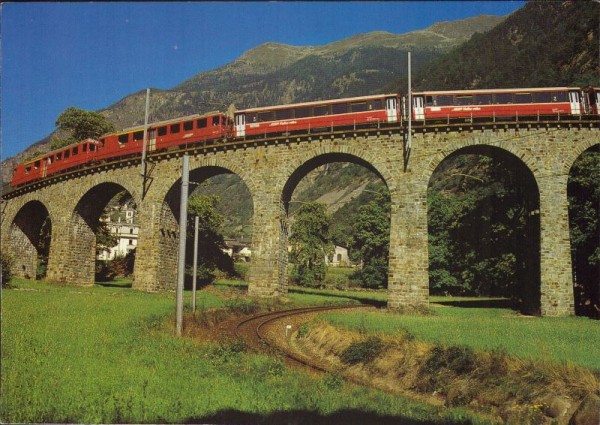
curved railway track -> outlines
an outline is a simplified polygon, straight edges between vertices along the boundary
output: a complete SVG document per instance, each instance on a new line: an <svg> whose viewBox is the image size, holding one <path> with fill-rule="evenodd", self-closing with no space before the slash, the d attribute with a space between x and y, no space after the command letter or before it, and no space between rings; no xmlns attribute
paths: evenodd
<svg viewBox="0 0 600 425"><path fill-rule="evenodd" d="M368 305L360 305L356 306L330 306L301 308L258 314L245 319L237 323L234 330L235 336L242 339L251 347L281 354L290 365L307 367L320 372L328 372L327 366L316 364L313 359L311 361L284 349L273 341L267 334L268 327L278 321L308 314L333 310L372 307Z"/></svg>

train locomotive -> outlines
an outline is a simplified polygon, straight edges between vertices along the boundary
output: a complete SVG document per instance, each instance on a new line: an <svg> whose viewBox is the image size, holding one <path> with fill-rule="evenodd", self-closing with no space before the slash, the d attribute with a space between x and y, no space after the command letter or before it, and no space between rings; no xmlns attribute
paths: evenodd
<svg viewBox="0 0 600 425"><path fill-rule="evenodd" d="M533 88L412 92L410 109L407 98L396 94L384 94L253 108L236 111L233 117L219 111L151 123L147 128L146 148L149 153L181 148L197 144L203 145L276 136L372 127L403 126L410 119L415 126L442 123L470 122L529 121L555 119L599 119L600 87L553 87L548 88ZM14 188L79 168L122 159L141 156L145 128L138 126L103 136L96 140L88 139L50 152L17 165L14 170L11 184Z"/></svg>

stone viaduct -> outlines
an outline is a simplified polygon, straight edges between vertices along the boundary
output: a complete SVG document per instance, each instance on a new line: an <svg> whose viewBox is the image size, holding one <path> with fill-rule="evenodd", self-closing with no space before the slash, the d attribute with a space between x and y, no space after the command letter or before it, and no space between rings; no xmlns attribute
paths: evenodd
<svg viewBox="0 0 600 425"><path fill-rule="evenodd" d="M375 172L387 185L391 198L388 309L393 310L426 307L429 301L427 201L428 184L433 173L446 157L462 153L482 153L501 156L514 163L530 186L532 215L539 230L538 257L542 315L561 316L574 314L573 288L567 204L567 181L570 168L581 153L600 142L598 122L574 123L503 124L473 127L469 125L415 128L410 147L401 128L360 130L273 138L190 148L190 181L200 182L221 173L236 173L248 187L253 199L252 261L249 273L249 295L263 297L285 296L287 292L287 207L295 187L308 172L323 164L341 161L361 164ZM94 282L95 230L104 207L116 193L126 189L137 205L140 228L134 273L134 288L149 291L175 289L182 151L152 154L151 179L143 190L139 160L123 161L65 175L5 195L2 216L2 249L13 254L16 272L21 275L35 276L37 256L36 248L42 223L48 216L51 223L51 239L47 272L48 281L90 285Z"/></svg>

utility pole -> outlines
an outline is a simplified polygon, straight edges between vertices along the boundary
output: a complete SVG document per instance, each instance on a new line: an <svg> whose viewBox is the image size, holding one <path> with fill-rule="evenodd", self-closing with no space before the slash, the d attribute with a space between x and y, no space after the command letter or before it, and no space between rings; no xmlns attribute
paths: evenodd
<svg viewBox="0 0 600 425"><path fill-rule="evenodd" d="M146 179L146 151L148 132L149 108L150 88L146 88L146 92L145 115L144 128L142 146L142 153L141 164L142 168L141 175Z"/></svg>
<svg viewBox="0 0 600 425"><path fill-rule="evenodd" d="M181 336L183 328L183 295L185 272L185 259L186 241L187 219L188 192L189 188L189 157L186 153L183 157L182 174L182 181L180 203L179 236L178 271L176 295L176 336Z"/></svg>
<svg viewBox="0 0 600 425"><path fill-rule="evenodd" d="M192 309L194 313L196 310L196 304L197 270L198 244L199 222L199 216L195 215L195 220L194 245L193 271L192 286Z"/></svg>
<svg viewBox="0 0 600 425"><path fill-rule="evenodd" d="M142 145L141 170L142 182L142 198L145 197L146 192L146 188L148 177L147 165L146 158L146 153L148 141L148 126L149 116L150 94L150 88L147 88L146 91L145 116L144 125Z"/></svg>
<svg viewBox="0 0 600 425"><path fill-rule="evenodd" d="M412 140L412 87L411 64L411 53L409 50L408 55L408 131L407 150L411 150Z"/></svg>

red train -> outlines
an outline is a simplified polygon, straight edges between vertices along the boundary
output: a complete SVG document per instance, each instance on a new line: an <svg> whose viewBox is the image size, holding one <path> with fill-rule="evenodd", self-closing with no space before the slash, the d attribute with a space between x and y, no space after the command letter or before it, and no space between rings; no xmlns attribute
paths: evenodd
<svg viewBox="0 0 600 425"><path fill-rule="evenodd" d="M149 153L201 143L216 143L220 141L272 136L282 134L305 133L402 124L409 114L402 106L405 101L396 94L375 95L246 109L235 112L233 120L225 114L220 112L189 116L150 124L148 128L147 147ZM599 117L600 88L555 87L549 88L443 91L414 92L412 96L411 119L416 123L471 121L524 120ZM14 169L12 186L16 187L60 173L99 162L141 155L144 129L139 126L100 137L98 141L89 139L48 153L20 164Z"/></svg>
<svg viewBox="0 0 600 425"><path fill-rule="evenodd" d="M416 121L453 121L460 120L485 121L529 119L543 119L589 115L598 115L599 88L590 88L558 87L556 88L499 89L491 90L431 91L413 93L412 119Z"/></svg>

